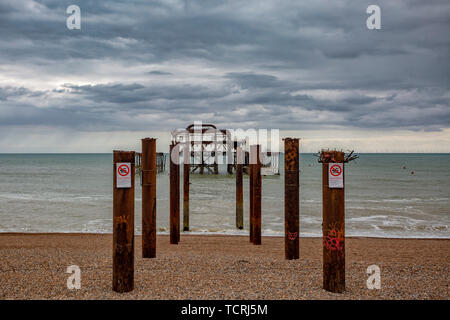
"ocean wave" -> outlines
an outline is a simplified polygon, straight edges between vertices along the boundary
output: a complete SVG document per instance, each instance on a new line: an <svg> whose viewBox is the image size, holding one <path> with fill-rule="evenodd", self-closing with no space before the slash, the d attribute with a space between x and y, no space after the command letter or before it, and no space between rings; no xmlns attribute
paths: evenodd
<svg viewBox="0 0 450 320"><path fill-rule="evenodd" d="M346 231L346 237L360 237L383 238L410 239L450 239L450 233L443 233L433 234L417 232L411 232L407 234L403 233L392 232L392 230L377 230L377 233L372 230L363 231L365 230L353 231ZM112 230L101 229L83 230L68 230L56 228L50 231L30 228L16 227L18 228L0 228L0 233L31 233L29 234L38 233L78 233L111 234ZM248 232L244 232L229 230L217 232L205 230L201 231L181 231L181 235L213 235L236 236L248 236ZM322 237L321 232L307 231L300 231L300 237ZM261 232L263 237L284 237L283 232L273 232L265 230ZM157 235L168 235L170 231L158 231ZM135 232L135 235L141 235L141 232Z"/></svg>
<svg viewBox="0 0 450 320"><path fill-rule="evenodd" d="M1 193L0 195L0 199L12 200L29 201L35 201L58 202L85 202L112 201L112 196L108 195L93 195L89 196L73 195L49 194L39 194Z"/></svg>
<svg viewBox="0 0 450 320"><path fill-rule="evenodd" d="M429 203L442 202L446 202L450 203L450 198L402 198L400 199L347 199L346 202L353 203L353 202L362 203Z"/></svg>
<svg viewBox="0 0 450 320"><path fill-rule="evenodd" d="M406 229L391 227L380 227L376 225L369 225L373 228L353 230L347 226L346 237L362 237L385 238L390 238L407 239L411 238L434 239L450 239L450 235L448 226L440 226L417 228L406 228ZM0 233L12 232L27 233L86 233L111 234L113 230L109 227L96 227L92 226L84 228L67 230L63 228L53 228L50 230L39 228L11 226L13 227L0 226ZM190 231L181 231L181 235L210 235L249 236L248 230L226 229L217 228L213 229L207 228L195 228ZM322 237L321 230L303 230L300 227L300 237ZM262 236L267 236L284 237L284 232L271 229L262 229ZM158 228L157 234L162 235L169 235L169 228ZM140 228L136 228L135 235L141 235L142 233Z"/></svg>

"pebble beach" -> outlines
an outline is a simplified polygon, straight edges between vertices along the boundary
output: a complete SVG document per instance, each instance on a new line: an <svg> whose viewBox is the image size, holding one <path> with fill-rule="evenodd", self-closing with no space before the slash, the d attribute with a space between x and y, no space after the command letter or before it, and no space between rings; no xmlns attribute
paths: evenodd
<svg viewBox="0 0 450 320"><path fill-rule="evenodd" d="M157 257L152 259L141 259L141 236L135 236L135 287L132 292L119 294L112 291L112 234L35 234L1 233L0 238L0 299L445 299L449 299L449 267L450 239L412 239L346 238L346 292L341 294L329 293L322 289L322 238L300 238L300 260L284 260L284 239L280 237L263 237L261 247L251 244L246 236L182 235L179 245L170 245L168 235L157 235ZM366 283L369 276L366 272L368 265L377 264L381 270L381 289L368 289ZM66 271L69 265L78 265L81 270L81 286L79 290L66 288L69 275Z"/></svg>

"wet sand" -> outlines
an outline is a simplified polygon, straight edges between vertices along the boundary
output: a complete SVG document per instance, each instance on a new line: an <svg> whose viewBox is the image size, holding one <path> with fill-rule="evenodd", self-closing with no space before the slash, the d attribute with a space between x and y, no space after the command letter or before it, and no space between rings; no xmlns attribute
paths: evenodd
<svg viewBox="0 0 450 320"><path fill-rule="evenodd" d="M141 236L135 236L135 290L129 293L119 294L112 291L112 234L28 234L0 233L0 299L449 299L449 288L450 240L357 238L346 238L346 292L342 294L329 293L322 289L322 244L320 238L300 238L300 260L284 260L284 239L279 237L263 237L261 247L250 244L247 237L206 235L181 235L181 242L177 245L170 245L168 235L157 235L157 257L153 259L141 259ZM381 267L381 290L368 290L366 268L373 263ZM66 283L69 276L65 271L69 265L78 265L81 269L81 290L68 290Z"/></svg>

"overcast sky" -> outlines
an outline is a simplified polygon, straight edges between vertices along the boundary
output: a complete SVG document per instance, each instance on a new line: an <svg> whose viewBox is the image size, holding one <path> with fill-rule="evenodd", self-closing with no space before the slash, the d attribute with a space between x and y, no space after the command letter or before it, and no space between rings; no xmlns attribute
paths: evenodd
<svg viewBox="0 0 450 320"><path fill-rule="evenodd" d="M302 151L312 152L324 147L349 148L361 152L450 152L450 1L399 0L393 1L324 1L242 0L238 1L200 0L121 1L0 0L0 152L110 152L113 148L138 149L140 138L147 136L159 137L158 148L165 151L170 131L198 120L215 124L222 128L274 128L282 130L282 135L302 137ZM368 30L366 26L368 4L378 4L381 9L381 30ZM71 3L81 7L81 30L68 30L66 9Z"/></svg>

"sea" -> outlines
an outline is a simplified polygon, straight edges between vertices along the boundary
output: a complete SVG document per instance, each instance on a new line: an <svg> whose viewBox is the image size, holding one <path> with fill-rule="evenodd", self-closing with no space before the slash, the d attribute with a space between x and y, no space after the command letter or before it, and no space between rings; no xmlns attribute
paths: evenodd
<svg viewBox="0 0 450 320"><path fill-rule="evenodd" d="M0 232L46 233L51 232L74 233L112 233L112 215L113 169L112 154L0 154ZM345 165L345 219L347 236L381 237L386 238L450 238L450 154L359 154L360 158ZM222 166L218 175L208 174L191 174L190 199L190 234L203 234L248 235L248 185L248 176L244 175L244 230L237 230L235 226L235 176L226 174L226 167ZM314 154L300 154L300 236L321 236L322 211L322 176L321 165ZM262 177L262 234L266 236L282 236L284 232L284 195L283 154L280 154L280 175ZM169 172L167 167L164 172L157 174L157 223L158 233L165 234L169 229ZM135 233L141 234L141 186L136 178L135 199Z"/></svg>

